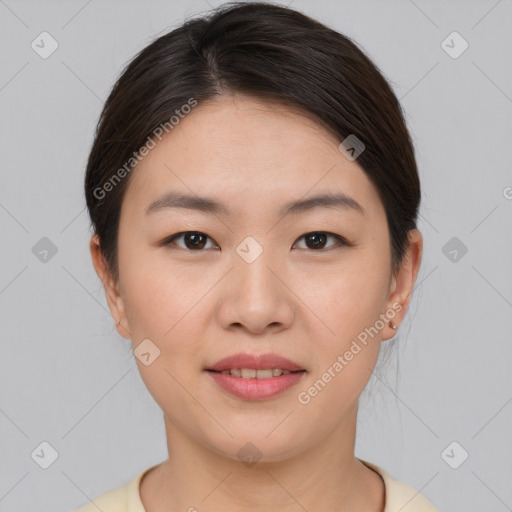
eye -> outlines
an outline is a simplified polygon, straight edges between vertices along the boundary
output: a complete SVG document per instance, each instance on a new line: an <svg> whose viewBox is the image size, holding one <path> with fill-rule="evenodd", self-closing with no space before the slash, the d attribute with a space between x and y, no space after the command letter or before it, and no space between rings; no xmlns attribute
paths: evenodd
<svg viewBox="0 0 512 512"><path fill-rule="evenodd" d="M302 235L299 240L303 238L312 242L305 249L311 249L316 251L320 249L324 249L325 247L326 240L330 237L337 240L337 244L332 245L328 248L339 246L349 246L351 245L347 240L340 236L332 233L326 232L312 232ZM308 245L307 241L305 245Z"/></svg>
<svg viewBox="0 0 512 512"><path fill-rule="evenodd" d="M176 245L175 241L179 239L183 238L185 245L184 249L188 249L194 251L204 249L206 245L206 238L211 240L209 236L201 232L193 231L183 232L177 233L167 238L160 243L161 246Z"/></svg>
<svg viewBox="0 0 512 512"><path fill-rule="evenodd" d="M207 246L207 239L212 240L209 236L201 232L195 231L186 231L177 233L168 237L158 244L161 246L177 245L182 248L194 251L199 251L206 248L212 248ZM339 246L353 246L346 239L338 235L332 233L315 231L302 235L298 240L303 239L311 241L310 243L306 242L306 249L310 249L316 251L326 248L325 246L327 239L332 238L338 242L327 247L327 249ZM184 247L175 243L178 239L184 239ZM214 248L219 246L214 244Z"/></svg>

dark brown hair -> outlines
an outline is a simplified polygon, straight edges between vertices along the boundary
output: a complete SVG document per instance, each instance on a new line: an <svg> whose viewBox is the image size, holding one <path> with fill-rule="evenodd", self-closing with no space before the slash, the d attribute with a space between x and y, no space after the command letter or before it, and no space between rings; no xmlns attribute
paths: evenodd
<svg viewBox="0 0 512 512"><path fill-rule="evenodd" d="M113 277L118 280L117 239L122 199L131 173L137 162L136 152L153 137L161 125L170 127L184 106L214 98L221 94L242 93L296 107L317 121L341 142L350 135L355 135L366 147L356 161L375 186L385 209L389 228L393 271L398 270L408 246L408 231L415 228L420 199L420 186L413 146L400 105L390 86L379 70L351 39L303 14L283 6L259 2L230 2L204 16L188 20L181 26L158 38L139 52L123 71L106 101L98 123L85 174L85 196L94 232L98 234L101 248Z"/></svg>

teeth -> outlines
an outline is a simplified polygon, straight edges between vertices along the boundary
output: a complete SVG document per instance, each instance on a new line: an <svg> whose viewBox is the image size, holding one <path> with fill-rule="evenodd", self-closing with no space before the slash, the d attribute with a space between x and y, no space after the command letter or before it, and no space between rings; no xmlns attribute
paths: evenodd
<svg viewBox="0 0 512 512"><path fill-rule="evenodd" d="M257 370L255 369L241 369L241 374L242 378L256 378L257 372Z"/></svg>
<svg viewBox="0 0 512 512"><path fill-rule="evenodd" d="M284 370L276 368L272 369L248 369L245 368L241 369L236 369L224 370L220 373L224 374L244 378L249 378L266 379L274 377L278 377L282 375L286 375L291 372L288 370Z"/></svg>

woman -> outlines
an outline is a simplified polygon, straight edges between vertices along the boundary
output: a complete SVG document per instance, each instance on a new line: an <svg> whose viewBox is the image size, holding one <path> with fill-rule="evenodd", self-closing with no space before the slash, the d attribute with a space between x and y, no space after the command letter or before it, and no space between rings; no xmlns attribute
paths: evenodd
<svg viewBox="0 0 512 512"><path fill-rule="evenodd" d="M132 341L140 376L164 414L169 458L146 470L130 482L95 499L79 511L251 511L274 510L284 511L417 512L436 511L427 499L374 464L354 457L358 400L374 369L382 342L393 337L406 312L422 258L422 236L415 226L421 194L413 148L397 98L377 68L350 39L291 9L266 3L227 3L208 17L193 19L147 46L126 67L105 104L88 162L85 183L86 199L94 231L89 247L119 333Z"/></svg>

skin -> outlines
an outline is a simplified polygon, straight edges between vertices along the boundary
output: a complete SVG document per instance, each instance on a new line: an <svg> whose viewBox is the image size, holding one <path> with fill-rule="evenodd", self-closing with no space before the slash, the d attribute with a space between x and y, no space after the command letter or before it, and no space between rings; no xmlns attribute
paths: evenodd
<svg viewBox="0 0 512 512"><path fill-rule="evenodd" d="M354 457L358 399L374 369L382 342L397 333L387 323L379 332L306 406L298 402L297 393L308 389L349 347L358 334L399 303L403 307L392 319L399 326L407 309L422 256L422 236L418 230L411 231L407 257L398 272L392 275L389 234L384 208L372 183L355 161L349 161L338 149L339 142L311 118L294 109L235 94L199 104L133 170L122 206L118 240L119 281L114 281L108 271L95 234L90 241L93 264L104 285L109 306L122 336L131 339L134 349L148 337L161 353L148 367L135 359L147 388L164 413L169 458L146 473L139 488L146 511L297 511L304 507L307 511L382 512L386 494L381 477ZM262 353L274 352L300 364L307 371L301 382L270 400L246 401L225 394L203 369L236 352ZM214 197L234 210L232 217L182 209L165 209L146 216L145 208L167 190ZM340 191L360 202L366 214L347 209L320 208L279 218L277 211L282 204L318 193ZM182 236L171 246L157 246L166 236L185 231L198 231L207 235L204 248L197 249ZM247 236L254 237L264 250L254 262L248 264L235 250ZM249 440L263 455L256 464L248 468L236 455ZM328 237L318 250L307 234L315 230L344 236L353 246L337 246L337 239Z"/></svg>

